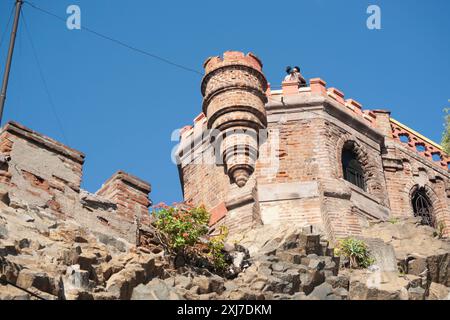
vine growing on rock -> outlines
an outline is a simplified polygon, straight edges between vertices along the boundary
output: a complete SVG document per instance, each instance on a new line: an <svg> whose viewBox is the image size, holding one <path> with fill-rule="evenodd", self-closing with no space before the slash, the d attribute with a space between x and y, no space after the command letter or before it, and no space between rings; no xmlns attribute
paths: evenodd
<svg viewBox="0 0 450 320"><path fill-rule="evenodd" d="M210 215L203 205L196 207L184 204L176 204L173 206L169 206L162 204L154 207L155 226L158 232L158 236L167 253L176 259L180 257L186 263L211 269L217 272L223 272L229 264L224 251L225 241L228 235L228 230L225 226L221 226L217 235L209 235L209 225Z"/></svg>

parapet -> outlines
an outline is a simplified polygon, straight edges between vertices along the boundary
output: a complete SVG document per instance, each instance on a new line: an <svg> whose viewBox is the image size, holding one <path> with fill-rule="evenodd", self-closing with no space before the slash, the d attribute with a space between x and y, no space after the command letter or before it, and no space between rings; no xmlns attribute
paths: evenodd
<svg viewBox="0 0 450 320"><path fill-rule="evenodd" d="M203 66L206 74L214 70L224 66L235 65L245 65L255 69L261 72L263 65L261 61L257 56L250 52L246 56L243 52L237 51L225 51L222 59L220 56L210 57L204 61Z"/></svg>
<svg viewBox="0 0 450 320"><path fill-rule="evenodd" d="M96 195L87 193L80 188L85 155L80 152L15 122L8 122L0 132L0 200L3 204L25 213L31 210L39 210L55 216L59 219L75 219L78 223L104 238L122 238L132 243L141 244L142 230L147 229L151 222L148 208L151 203L148 196L151 190L150 184L132 175L119 171L112 176L103 186Z"/></svg>
<svg viewBox="0 0 450 320"><path fill-rule="evenodd" d="M96 193L97 194L117 204L117 208L118 213L128 218L134 218L134 214L140 214L142 217L148 215L148 207L152 204L148 197L148 196L151 191L151 186L148 182L122 171L117 171L112 177L108 179Z"/></svg>
<svg viewBox="0 0 450 320"><path fill-rule="evenodd" d="M28 141L44 148L48 149L48 150L66 157L80 164L83 164L85 159L85 155L81 152L71 148L55 140L41 134L13 121L9 121L4 127L1 134L3 135L6 132L10 133Z"/></svg>

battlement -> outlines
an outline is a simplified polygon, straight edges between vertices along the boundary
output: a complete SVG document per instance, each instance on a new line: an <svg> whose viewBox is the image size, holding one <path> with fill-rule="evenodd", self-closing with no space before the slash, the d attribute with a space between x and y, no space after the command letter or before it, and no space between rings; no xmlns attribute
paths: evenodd
<svg viewBox="0 0 450 320"><path fill-rule="evenodd" d="M291 72L276 90L265 82L261 62L253 55L230 51L219 57L209 58L205 63L205 73L201 88L204 98L201 112L193 122L180 130L181 142L177 151L184 199L195 204L205 204L212 214L211 224L226 224L232 231L244 231L255 224L299 223L319 225L332 239L360 233L362 225L372 220L387 220L390 216L419 215L423 213L413 203L418 191L428 190L428 203L433 205L434 222L445 225L445 234L450 235L450 215L447 204L450 197L450 160L440 146L390 117L390 111L377 109L364 109L362 104L355 99L346 97L343 91L335 87L328 87L322 78L312 78L307 82L299 72ZM217 134L224 135L235 129L266 134L253 142L243 135L216 146ZM245 150L238 160L227 156L234 150Z"/></svg>
<svg viewBox="0 0 450 320"><path fill-rule="evenodd" d="M59 219L72 218L82 225L99 234L105 239L112 237L125 239L130 243L140 242L137 238L141 229L150 224L150 218L148 208L152 202L147 198L151 190L150 184L139 178L121 171L117 172L103 184L102 188L95 194L91 194L81 189L82 172L85 156L82 152L78 151L15 122L8 122L0 132L0 200L5 204L17 210L43 210L58 217Z"/></svg>
<svg viewBox="0 0 450 320"><path fill-rule="evenodd" d="M4 126L2 130L2 134L6 132L19 136L28 141L35 144L43 147L53 152L57 153L70 159L80 164L84 164L85 157L84 153L71 148L53 139L43 135L16 122L10 121Z"/></svg>
<svg viewBox="0 0 450 320"><path fill-rule="evenodd" d="M269 83L267 87L266 94L268 98L269 104L275 101L279 101L283 97L293 97L308 94L331 99L347 113L352 116L362 121L372 128L381 130L385 135L406 146L411 150L430 161L434 164L448 170L450 165L450 158L444 151L440 145L432 141L396 120L389 117L389 129L382 128L382 119L377 119L382 114L391 113L388 111L363 109L363 105L359 102L352 98L345 98L344 92L334 87L327 87L327 83L322 78L313 78L309 80L309 86L305 87L299 87L298 83L294 81L286 81L282 82L281 89L273 91ZM203 130L208 120L202 111L194 120L194 125L187 125L181 129L180 134L182 140L191 137L195 130L199 131ZM224 56L228 57L223 59L217 57L217 62L211 62L214 66L218 66L224 60L229 62L234 61L241 61L238 59L248 59L249 55L246 56L240 52L229 51L229 59L226 52ZM211 60L207 60L207 64Z"/></svg>
<svg viewBox="0 0 450 320"><path fill-rule="evenodd" d="M214 70L225 66L236 65L243 65L248 66L262 72L263 65L260 59L255 55L251 52L245 55L243 52L235 51L227 51L223 53L223 57L217 56L206 59L203 65L206 73L212 72Z"/></svg>
<svg viewBox="0 0 450 320"><path fill-rule="evenodd" d="M404 145L409 149L417 153L426 158L430 161L440 166L446 170L448 170L450 165L450 158L448 154L446 154L442 147L438 144L425 137L419 133L410 128L396 120L391 117L392 136L396 141Z"/></svg>
<svg viewBox="0 0 450 320"><path fill-rule="evenodd" d="M362 104L351 98L345 100L345 94L339 89L332 87L327 88L326 83L322 78L313 78L309 80L310 86L308 87L299 87L298 83L293 81L283 81L281 90L272 90L269 88L266 92L269 99L283 96L293 96L308 93L313 95L331 98L341 106L346 111L364 121L372 127L376 127L376 114L370 110L362 110Z"/></svg>

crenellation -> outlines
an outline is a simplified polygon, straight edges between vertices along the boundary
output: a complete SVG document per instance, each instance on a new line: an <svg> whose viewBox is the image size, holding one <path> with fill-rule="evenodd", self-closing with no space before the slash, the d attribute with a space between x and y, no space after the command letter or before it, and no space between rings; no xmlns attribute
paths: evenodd
<svg viewBox="0 0 450 320"><path fill-rule="evenodd" d="M47 210L60 219L72 218L82 225L105 239L114 236L132 243L136 242L136 230L143 228L151 222L148 208L151 203L148 198L151 188L147 182L124 172L120 171L108 180L98 194L90 194L80 188L85 155L54 140L14 122L10 122L5 125L0 134L0 199L9 206L18 210L28 210L33 207L39 210ZM139 223L136 222L136 215L139 215Z"/></svg>
<svg viewBox="0 0 450 320"><path fill-rule="evenodd" d="M360 235L362 226L371 221L385 221L394 216L411 216L418 214L412 203L414 195L423 189L430 200L429 210L436 221L434 227L444 223L444 235L450 236L449 185L449 157L443 152L441 147L390 117L390 111L363 109L362 104L354 99L346 98L343 92L333 87L327 88L326 82L319 78L310 79L309 86L303 87L297 82L284 81L280 90L273 90L270 85L258 86L258 80L264 79L261 62L252 60L242 53L228 52L221 58L217 57L207 60L205 67L206 73L202 85L202 92L205 96L204 113L200 118L208 123L208 128L245 118L253 123L253 128L265 129L261 118L253 114L247 118L237 108L232 116L218 121L226 112L216 113L223 108L231 111L233 105L239 105L245 100L233 96L233 91L225 92L224 88L234 82L242 89L245 85L258 91L258 95L246 98L244 104L261 112L259 93L264 92L267 97L264 110L267 117L267 138L260 144L252 145L260 153L250 177L252 196L238 206L233 205L233 180L225 179L226 169L223 163L198 164L203 155L209 154L213 148L208 138L203 137L194 141L187 135L181 135L180 172L185 198L195 204L202 203L214 211L211 225L226 224L233 230L250 228L255 217L260 217L262 224L300 223L320 226L332 240L349 235ZM344 169L344 151L346 155L353 154L361 185L348 181L348 169ZM229 139L228 150L240 143L238 139ZM401 141L401 134L406 134L410 140L408 144ZM253 70L248 77L241 77L243 70ZM218 90L216 101L210 105L214 90ZM416 150L416 144L423 145L424 151ZM193 154L197 164L190 163ZM219 73L220 79L210 80ZM210 190L214 190L214 196L209 195Z"/></svg>

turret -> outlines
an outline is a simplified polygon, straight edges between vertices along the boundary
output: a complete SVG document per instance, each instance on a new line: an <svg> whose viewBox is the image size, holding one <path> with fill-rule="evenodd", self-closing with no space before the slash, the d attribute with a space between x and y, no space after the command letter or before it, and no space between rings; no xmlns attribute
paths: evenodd
<svg viewBox="0 0 450 320"><path fill-rule="evenodd" d="M208 129L218 130L219 136L217 140L220 148L220 153L224 162L226 171L232 181L240 187L244 186L253 172L258 155L259 143L259 130L267 128L267 119L265 109L267 98L265 94L267 87L267 81L262 71L262 62L252 53L245 55L241 52L233 51L226 51L222 57L211 57L204 62L205 74L202 82L203 110L208 120Z"/></svg>

